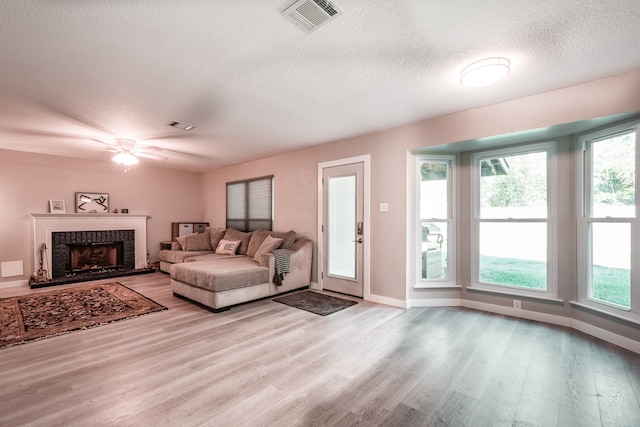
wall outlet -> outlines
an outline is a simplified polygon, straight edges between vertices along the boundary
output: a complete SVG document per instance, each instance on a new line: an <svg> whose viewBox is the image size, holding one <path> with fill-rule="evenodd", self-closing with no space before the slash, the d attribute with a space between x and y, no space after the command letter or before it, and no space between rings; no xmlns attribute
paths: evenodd
<svg viewBox="0 0 640 427"><path fill-rule="evenodd" d="M521 308L521 300L513 300L513 308L517 310L520 310Z"/></svg>

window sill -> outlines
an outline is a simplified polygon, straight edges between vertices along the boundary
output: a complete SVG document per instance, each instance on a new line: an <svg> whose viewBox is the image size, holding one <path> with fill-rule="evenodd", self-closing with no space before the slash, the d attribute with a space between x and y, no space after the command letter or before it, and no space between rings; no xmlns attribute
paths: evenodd
<svg viewBox="0 0 640 427"><path fill-rule="evenodd" d="M495 294L514 297L513 296L525 299L532 300L540 300L540 301L558 304L564 304L564 300L544 295L534 295L527 293L520 293L516 291L512 291L499 289L489 289L481 287L471 286L467 286L466 290L483 293Z"/></svg>
<svg viewBox="0 0 640 427"><path fill-rule="evenodd" d="M640 319L636 318L629 317L613 313L609 311L602 309L597 308L587 304L576 301L569 301L571 306L607 316L630 323L636 325L640 325Z"/></svg>
<svg viewBox="0 0 640 427"><path fill-rule="evenodd" d="M449 283L444 283L440 284L436 282L432 284L425 284L421 283L413 285L413 289L432 289L436 290L440 289L449 290L461 290L463 286Z"/></svg>

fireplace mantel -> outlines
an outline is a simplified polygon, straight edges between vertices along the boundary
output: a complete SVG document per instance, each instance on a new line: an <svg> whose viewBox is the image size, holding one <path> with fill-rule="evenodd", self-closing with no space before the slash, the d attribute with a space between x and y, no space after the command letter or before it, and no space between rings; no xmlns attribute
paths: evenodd
<svg viewBox="0 0 640 427"><path fill-rule="evenodd" d="M142 218L147 219L151 217L148 215L129 214L89 213L30 213L29 215L35 219L42 218L47 218L76 219L121 219L126 220L132 218Z"/></svg>
<svg viewBox="0 0 640 427"><path fill-rule="evenodd" d="M67 213L32 213L29 215L33 218L34 230L33 236L34 240L34 270L37 270L39 262L39 250L42 244L46 244L46 258L44 267L48 272L52 271L51 259L52 260L52 232L75 231L128 230L135 229L135 269L141 269L147 267L147 243L146 228L149 215L124 214Z"/></svg>

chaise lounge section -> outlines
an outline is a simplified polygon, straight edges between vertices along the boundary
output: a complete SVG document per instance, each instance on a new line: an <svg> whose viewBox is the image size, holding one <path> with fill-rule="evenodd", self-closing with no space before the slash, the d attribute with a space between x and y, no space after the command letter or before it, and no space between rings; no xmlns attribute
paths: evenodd
<svg viewBox="0 0 640 427"><path fill-rule="evenodd" d="M313 247L313 242L306 238L298 236L292 231L286 233L261 230L249 233L245 233L229 228L218 242L213 230L208 230L213 238L211 242L216 244L216 250L207 251L203 254L183 257L183 262L170 263L171 286L174 295L197 303L215 312L225 311L234 305L309 286L310 282ZM223 247L231 242L237 243L237 247L227 254ZM180 259L179 255L172 254L174 260ZM169 259L169 254L164 254L164 259ZM219 229L215 232L220 235Z"/></svg>

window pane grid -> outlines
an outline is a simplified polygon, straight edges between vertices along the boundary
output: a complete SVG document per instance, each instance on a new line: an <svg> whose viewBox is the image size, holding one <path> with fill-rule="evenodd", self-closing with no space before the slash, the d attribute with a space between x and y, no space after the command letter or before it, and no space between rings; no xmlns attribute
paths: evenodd
<svg viewBox="0 0 640 427"><path fill-rule="evenodd" d="M631 224L616 222L592 222L588 228L589 232L590 267L590 287L589 297L598 300L626 308L631 308Z"/></svg>
<svg viewBox="0 0 640 427"><path fill-rule="evenodd" d="M452 281L452 260L449 259L449 254L453 252L451 246L452 240L453 208L451 202L453 184L451 175L453 156L434 156L419 158L418 163L418 213L417 217L418 241L417 249L418 253L418 278L422 283Z"/></svg>
<svg viewBox="0 0 640 427"><path fill-rule="evenodd" d="M591 205L588 214L595 218L636 217L636 182L635 172L636 152L635 148L636 142L635 132L631 132L600 139L590 143L590 199Z"/></svg>
<svg viewBox="0 0 640 427"><path fill-rule="evenodd" d="M634 298L638 277L635 248L638 242L633 230L638 230L636 169L637 165L637 135L636 128L611 128L608 135L601 132L595 136L586 136L581 140L583 152L582 165L584 175L582 194L583 203L585 207L582 222L581 245L583 249L581 256L581 296L584 303L619 315L635 317L640 310Z"/></svg>
<svg viewBox="0 0 640 427"><path fill-rule="evenodd" d="M478 269L480 283L517 287L532 290L547 290L547 222L506 221L495 222L480 222L478 231L479 249Z"/></svg>
<svg viewBox="0 0 640 427"><path fill-rule="evenodd" d="M226 227L233 228L243 231L250 231L262 229L267 230L271 230L273 226L273 176L268 176L239 182L227 183L226 188Z"/></svg>
<svg viewBox="0 0 640 427"><path fill-rule="evenodd" d="M549 184L552 171L550 165L551 153L555 152L554 142L508 149L473 155L475 169L474 174L474 231L475 248L474 267L476 284L486 287L507 287L523 293L554 293L556 284L551 278L553 260L548 259L554 240L552 227L553 197Z"/></svg>

